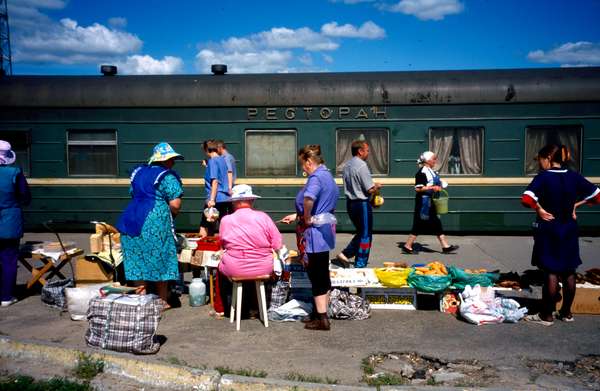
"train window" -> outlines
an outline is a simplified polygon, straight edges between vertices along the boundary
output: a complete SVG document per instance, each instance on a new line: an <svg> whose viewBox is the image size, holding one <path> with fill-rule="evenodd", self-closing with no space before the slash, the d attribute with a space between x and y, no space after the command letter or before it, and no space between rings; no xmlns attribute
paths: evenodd
<svg viewBox="0 0 600 391"><path fill-rule="evenodd" d="M246 150L245 169L246 176L251 176L255 177L264 176L296 176L296 130L247 130L245 137L245 146Z"/></svg>
<svg viewBox="0 0 600 391"><path fill-rule="evenodd" d="M30 176L30 153L31 137L29 131L5 131L3 129L0 133L0 139L4 140L10 143L12 149L16 155L15 165L20 167L25 176Z"/></svg>
<svg viewBox="0 0 600 391"><path fill-rule="evenodd" d="M429 149L435 152L438 158L437 164L434 169L445 175L481 175L483 171L483 128L479 127L437 127L435 128L430 128L429 137Z"/></svg>
<svg viewBox="0 0 600 391"><path fill-rule="evenodd" d="M535 158L540 149L550 143L567 146L571 155L571 159L568 164L569 168L576 171L580 170L580 155L582 127L578 125L551 125L547 126L529 126L526 128L525 159L525 171L527 175L531 175L536 174L539 170L538 164Z"/></svg>
<svg viewBox="0 0 600 391"><path fill-rule="evenodd" d="M370 153L367 159L367 163L373 175L379 175L380 176L389 174L389 129L357 128L352 129L344 128L342 129L337 129L336 136L336 174L341 175L345 163L352 158L351 151L351 145L353 141L361 139L366 140L370 148Z"/></svg>
<svg viewBox="0 0 600 391"><path fill-rule="evenodd" d="M72 176L117 176L117 139L115 130L67 130L68 175Z"/></svg>

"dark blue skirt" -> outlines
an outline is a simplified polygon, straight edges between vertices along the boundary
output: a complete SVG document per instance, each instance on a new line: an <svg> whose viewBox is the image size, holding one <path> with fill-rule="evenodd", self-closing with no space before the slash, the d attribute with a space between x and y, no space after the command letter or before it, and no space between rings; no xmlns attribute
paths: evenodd
<svg viewBox="0 0 600 391"><path fill-rule="evenodd" d="M563 272L574 271L582 263L580 258L579 249L578 227L575 220L570 219L565 221L554 220L549 222L545 221L539 221L534 224L534 244L532 258L532 265L536 266L546 271L559 273Z"/></svg>

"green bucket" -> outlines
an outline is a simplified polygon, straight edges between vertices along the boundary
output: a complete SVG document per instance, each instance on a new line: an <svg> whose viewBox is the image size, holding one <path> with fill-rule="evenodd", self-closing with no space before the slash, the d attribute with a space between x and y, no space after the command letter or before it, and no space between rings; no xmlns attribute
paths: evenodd
<svg viewBox="0 0 600 391"><path fill-rule="evenodd" d="M446 190L442 189L438 194L438 196L433 198L433 202L435 206L437 214L440 215L449 213L448 212L448 202L449 198L448 194Z"/></svg>

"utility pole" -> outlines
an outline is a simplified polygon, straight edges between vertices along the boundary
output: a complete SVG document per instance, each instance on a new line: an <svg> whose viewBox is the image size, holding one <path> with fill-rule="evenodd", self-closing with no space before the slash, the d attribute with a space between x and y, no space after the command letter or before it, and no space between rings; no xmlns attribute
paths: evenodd
<svg viewBox="0 0 600 391"><path fill-rule="evenodd" d="M10 39L8 19L7 0L0 0L0 76L7 75L12 75L12 63L10 43Z"/></svg>

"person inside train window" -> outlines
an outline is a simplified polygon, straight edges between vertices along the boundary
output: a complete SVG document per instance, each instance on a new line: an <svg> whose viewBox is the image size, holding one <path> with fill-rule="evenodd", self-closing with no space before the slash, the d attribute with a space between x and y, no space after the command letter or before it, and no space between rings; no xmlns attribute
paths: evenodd
<svg viewBox="0 0 600 391"><path fill-rule="evenodd" d="M413 223L410 234L406 242L402 247L403 253L412 254L414 251L413 245L419 234L436 235L442 247L443 254L455 252L459 247L458 245L449 245L444 233L441 222L438 216L435 205L432 201L433 196L447 186L446 182L441 180L438 174L433 169L437 161L437 157L435 153L431 151L427 151L422 153L417 161L420 167L415 176L415 205L413 217Z"/></svg>
<svg viewBox="0 0 600 391"><path fill-rule="evenodd" d="M355 267L360 268L366 267L368 262L372 240L373 219L372 206L369 200L371 196L378 192L382 185L378 183L373 182L369 168L366 162L370 152L369 144L364 140L354 140L351 145L351 151L353 158L347 161L343 169L343 176L344 190L346 197L347 212L356 230L356 232L351 241L342 252L339 253L336 258L346 268L349 263L349 258L355 257Z"/></svg>
<svg viewBox="0 0 600 391"><path fill-rule="evenodd" d="M295 205L297 213L286 216L280 221L287 224L297 221L297 239L298 249L307 268L309 279L312 285L312 292L315 304L315 311L310 320L308 318L304 328L312 330L330 330L330 324L327 313L331 282L329 272L329 251L335 248L335 234L336 220L334 214L339 192L338 188L330 172L325 165L321 153L321 145L307 145L299 150L298 157L303 170L308 176L306 183L296 196Z"/></svg>
<svg viewBox="0 0 600 391"><path fill-rule="evenodd" d="M549 144L542 148L537 155L538 164L541 171L536 175L523 194L521 200L523 206L535 209L537 215L533 230L534 242L532 254L532 265L536 266L544 272L544 283L542 297L542 308L538 314L526 316L525 320L548 326L553 325L554 315L559 319L568 322L573 321L571 306L575 296L576 286L575 270L582 263L579 252L579 242L576 209L583 204L600 204L600 189L578 173L566 168L569 158L568 147ZM555 314L556 304L559 300L559 281L562 282L562 307Z"/></svg>
<svg viewBox="0 0 600 391"><path fill-rule="evenodd" d="M204 178L206 198L205 207L205 213L202 214L202 218L200 226L200 236L202 237L215 235L219 230L219 220L232 212L232 205L229 196L229 189L226 163L224 158L219 156L218 151L218 143L214 140L208 140L203 143L204 150L208 158L206 162L206 166ZM211 208L215 208L218 213L213 213Z"/></svg>
<svg viewBox="0 0 600 391"><path fill-rule="evenodd" d="M168 281L177 280L179 276L175 234L173 221L180 211L182 203L183 189L182 182L179 176L173 169L176 160L184 158L167 143L161 142L155 146L147 165L139 166L133 170L130 178L132 199L118 220L117 227L121 234L124 267L126 279L137 286L142 286L158 295L165 303L165 309L170 308L168 302Z"/></svg>
<svg viewBox="0 0 600 391"><path fill-rule="evenodd" d="M227 169L228 185L228 189L230 196L232 193L232 189L235 184L237 177L236 162L235 158L228 150L224 141L222 140L216 140L217 145L218 149L218 153L224 160L226 164Z"/></svg>
<svg viewBox="0 0 600 391"><path fill-rule="evenodd" d="M31 200L31 196L27 181L20 168L14 166L16 155L11 146L7 141L0 140L0 305L4 307L9 306L17 302L14 293L17 275L17 264L20 240L23 235L23 218L22 207L28 205Z"/></svg>
<svg viewBox="0 0 600 391"><path fill-rule="evenodd" d="M233 206L234 212L222 219L219 233L224 252L218 269L221 275L219 279L220 285L221 300L224 305L224 315L228 316L227 312L230 308L232 285L228 278L246 278L269 275L273 272L273 251L279 251L283 245L282 237L274 222L266 213L253 209L254 201L260 197L252 192L252 188L244 183L233 187L231 199ZM244 293L254 291L251 289L244 289Z"/></svg>

